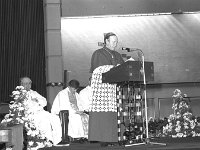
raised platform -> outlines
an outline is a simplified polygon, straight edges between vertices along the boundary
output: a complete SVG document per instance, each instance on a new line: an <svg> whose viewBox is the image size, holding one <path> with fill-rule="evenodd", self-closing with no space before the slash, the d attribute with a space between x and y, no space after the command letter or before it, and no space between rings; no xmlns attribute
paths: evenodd
<svg viewBox="0 0 200 150"><path fill-rule="evenodd" d="M166 146L154 144L144 144L131 146L127 147L123 146L118 146L120 145L114 146L102 147L101 148L100 143L86 143L82 144L78 143L73 143L68 146L62 146L39 149L42 150L108 150L134 150L132 149L139 150L199 150L200 148L200 137L193 137L195 138L190 137L188 138L158 138L150 139L150 142L161 143L166 143Z"/></svg>

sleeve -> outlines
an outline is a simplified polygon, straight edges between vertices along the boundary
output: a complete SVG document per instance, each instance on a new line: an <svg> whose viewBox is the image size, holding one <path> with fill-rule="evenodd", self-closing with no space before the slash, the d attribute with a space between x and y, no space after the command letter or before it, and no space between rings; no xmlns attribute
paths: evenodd
<svg viewBox="0 0 200 150"><path fill-rule="evenodd" d="M62 91L58 93L54 100L53 105L52 103L51 113L58 115L61 109L62 110L70 110L71 108L70 106L68 94Z"/></svg>
<svg viewBox="0 0 200 150"><path fill-rule="evenodd" d="M80 105L82 109L83 110L88 111L92 100L92 88L89 86L87 86L87 87L80 91L79 96L80 97L79 100Z"/></svg>
<svg viewBox="0 0 200 150"><path fill-rule="evenodd" d="M102 66L107 64L108 66L110 63L100 51L101 50L96 50L93 54L91 60L91 64L90 73L92 73L97 67Z"/></svg>
<svg viewBox="0 0 200 150"><path fill-rule="evenodd" d="M35 91L34 92L34 96L32 98L38 99L37 100L40 106L45 107L47 104L46 98L41 95Z"/></svg>
<svg viewBox="0 0 200 150"><path fill-rule="evenodd" d="M96 67L97 65L98 67L99 59L99 55L97 51L95 51L92 56L91 60L91 64L90 73L94 72L93 71Z"/></svg>
<svg viewBox="0 0 200 150"><path fill-rule="evenodd" d="M60 104L60 93L58 93L54 100L52 105L51 112L53 114L58 115L60 111L60 107L59 102Z"/></svg>
<svg viewBox="0 0 200 150"><path fill-rule="evenodd" d="M117 58L117 64L121 64L125 62L124 61L120 53L116 52Z"/></svg>
<svg viewBox="0 0 200 150"><path fill-rule="evenodd" d="M124 62L123 58L122 57L120 53L120 64L123 64Z"/></svg>
<svg viewBox="0 0 200 150"><path fill-rule="evenodd" d="M86 108L85 109L86 105L85 107L85 101L83 100L87 99L86 94L85 96L86 92L85 94L85 89L82 89L79 94L78 97L78 106L80 111L84 111Z"/></svg>

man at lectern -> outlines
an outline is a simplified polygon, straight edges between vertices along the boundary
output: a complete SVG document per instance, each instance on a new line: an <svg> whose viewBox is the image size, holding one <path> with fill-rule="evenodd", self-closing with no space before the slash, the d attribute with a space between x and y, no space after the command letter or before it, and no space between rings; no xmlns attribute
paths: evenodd
<svg viewBox="0 0 200 150"><path fill-rule="evenodd" d="M121 55L117 52L115 50L117 46L118 40L117 36L114 33L110 32L111 33L106 33L104 36L104 47L95 51L92 56L91 61L91 66L90 71L92 74L91 86L93 92L92 97L92 101L90 107L89 131L89 141L98 141L102 143L102 146L106 146L111 143L114 143L118 141L117 136L117 114L116 91L116 84L114 84L102 83L102 73L104 73L108 71L113 67L119 64L122 64L124 61Z"/></svg>
<svg viewBox="0 0 200 150"><path fill-rule="evenodd" d="M92 73L97 67L105 65L113 65L115 66L119 64L122 64L124 61L120 53L119 53L114 49L116 48L118 43L118 39L115 33L109 32L104 35L104 47L95 51L92 56L91 61L91 65L90 72Z"/></svg>

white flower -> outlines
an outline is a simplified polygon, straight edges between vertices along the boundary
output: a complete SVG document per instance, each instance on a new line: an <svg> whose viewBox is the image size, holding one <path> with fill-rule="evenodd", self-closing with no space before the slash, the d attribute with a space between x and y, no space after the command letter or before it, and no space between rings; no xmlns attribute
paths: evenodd
<svg viewBox="0 0 200 150"><path fill-rule="evenodd" d="M18 91L13 91L12 94L12 95L16 96L14 95L20 95L20 92Z"/></svg>
<svg viewBox="0 0 200 150"><path fill-rule="evenodd" d="M16 100L19 99L20 96L19 95L15 95L14 99Z"/></svg>
<svg viewBox="0 0 200 150"><path fill-rule="evenodd" d="M179 125L180 123L180 121L177 121L176 124Z"/></svg>
<svg viewBox="0 0 200 150"><path fill-rule="evenodd" d="M35 143L32 141L30 141L28 142L29 146L31 146Z"/></svg>
<svg viewBox="0 0 200 150"><path fill-rule="evenodd" d="M167 125L163 127L163 133L166 133L168 130L168 123Z"/></svg>
<svg viewBox="0 0 200 150"><path fill-rule="evenodd" d="M25 109L24 107L20 107L18 108L20 112L21 111Z"/></svg>
<svg viewBox="0 0 200 150"><path fill-rule="evenodd" d="M172 138L176 138L178 136L176 135L172 135Z"/></svg>
<svg viewBox="0 0 200 150"><path fill-rule="evenodd" d="M25 88L22 86L18 86L14 89L18 90L16 89L22 90Z"/></svg>
<svg viewBox="0 0 200 150"><path fill-rule="evenodd" d="M191 121L190 122L191 129L194 129L196 125L194 121L193 120Z"/></svg>
<svg viewBox="0 0 200 150"><path fill-rule="evenodd" d="M27 90L24 89L20 91L24 94L27 93Z"/></svg>
<svg viewBox="0 0 200 150"><path fill-rule="evenodd" d="M9 114L6 114L4 118L7 119L9 118Z"/></svg>
<svg viewBox="0 0 200 150"><path fill-rule="evenodd" d="M182 128L179 127L175 128L176 133L177 132L180 132L180 129Z"/></svg>
<svg viewBox="0 0 200 150"><path fill-rule="evenodd" d="M44 147L44 144L39 142L37 142L38 148L40 148Z"/></svg>
<svg viewBox="0 0 200 150"><path fill-rule="evenodd" d="M177 137L183 137L183 133L177 133Z"/></svg>
<svg viewBox="0 0 200 150"><path fill-rule="evenodd" d="M185 129L189 129L189 128L186 124L184 127Z"/></svg>

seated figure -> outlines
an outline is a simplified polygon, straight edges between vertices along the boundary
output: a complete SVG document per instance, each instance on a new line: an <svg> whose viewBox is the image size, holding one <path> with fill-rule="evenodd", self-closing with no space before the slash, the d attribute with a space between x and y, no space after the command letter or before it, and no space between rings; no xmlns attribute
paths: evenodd
<svg viewBox="0 0 200 150"><path fill-rule="evenodd" d="M33 119L36 126L36 128L40 129L43 133L46 138L53 142L54 145L58 144L61 140L61 134L62 134L60 121L58 116L52 114L47 111L44 110L44 108L47 104L46 98L45 98L35 91L31 90L31 86L32 82L30 78L28 77L22 77L20 80L20 84L22 85L27 92L26 95L28 99L29 108L29 112L32 112L33 114Z"/></svg>
<svg viewBox="0 0 200 150"><path fill-rule="evenodd" d="M68 132L68 136L70 136L72 138L88 138L88 122L89 116L83 112L80 108L79 94L75 91L79 88L79 82L76 80L71 80L68 85L69 85L68 87L59 92L55 98L52 106L51 113L58 115L59 115L59 112L63 110L67 110L69 111L69 115Z"/></svg>
<svg viewBox="0 0 200 150"><path fill-rule="evenodd" d="M78 109L85 111L85 112L89 112L89 108L91 104L92 99L92 95L91 80L91 76L89 79L89 84L79 92L80 106L80 108Z"/></svg>

